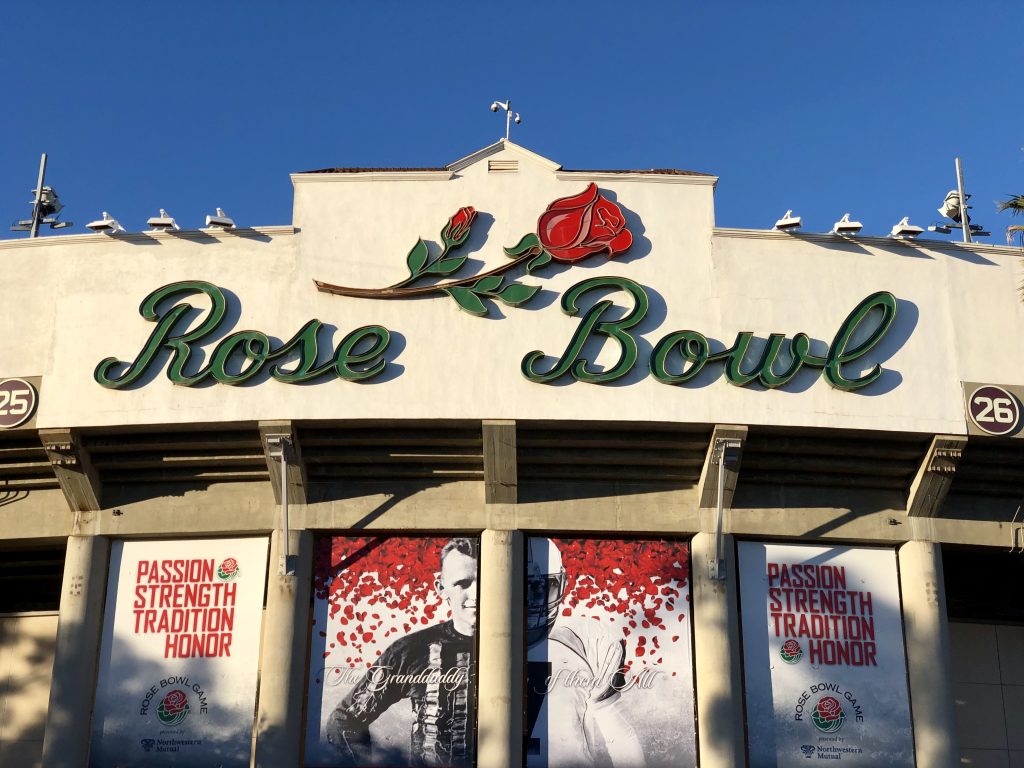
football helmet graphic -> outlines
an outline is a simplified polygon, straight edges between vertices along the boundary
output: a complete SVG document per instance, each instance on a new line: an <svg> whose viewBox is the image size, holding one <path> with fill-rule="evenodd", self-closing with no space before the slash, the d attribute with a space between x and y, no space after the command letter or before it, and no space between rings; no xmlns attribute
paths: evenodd
<svg viewBox="0 0 1024 768"><path fill-rule="evenodd" d="M528 542L526 563L527 645L533 645L546 637L556 621L560 605L565 593L566 585L566 575L559 550L550 539L539 537L529 537Z"/></svg>

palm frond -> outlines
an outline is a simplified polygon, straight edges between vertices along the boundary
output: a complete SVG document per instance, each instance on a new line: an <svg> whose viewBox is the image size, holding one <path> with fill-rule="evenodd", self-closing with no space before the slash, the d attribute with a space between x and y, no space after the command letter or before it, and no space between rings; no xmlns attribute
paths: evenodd
<svg viewBox="0 0 1024 768"><path fill-rule="evenodd" d="M1013 215L1019 215L1024 214L1024 195L1012 195L1003 201L997 202L997 212L1009 211Z"/></svg>
<svg viewBox="0 0 1024 768"><path fill-rule="evenodd" d="M1006 237L1008 245L1012 245L1015 235L1020 234L1021 240L1021 246L1024 250L1024 225L1011 225L1006 228Z"/></svg>

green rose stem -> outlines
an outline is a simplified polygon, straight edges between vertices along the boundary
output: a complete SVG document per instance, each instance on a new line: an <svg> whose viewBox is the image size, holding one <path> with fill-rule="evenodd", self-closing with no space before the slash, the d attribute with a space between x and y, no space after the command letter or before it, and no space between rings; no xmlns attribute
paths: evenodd
<svg viewBox="0 0 1024 768"><path fill-rule="evenodd" d="M484 273L460 279L432 285L413 287L403 287L410 279L395 284L386 288L378 289L357 288L341 286L314 280L315 285L319 291L337 295L366 298L388 299L430 294L453 287L468 286L486 277L503 274L520 264L536 256L535 252L530 250L511 261Z"/></svg>

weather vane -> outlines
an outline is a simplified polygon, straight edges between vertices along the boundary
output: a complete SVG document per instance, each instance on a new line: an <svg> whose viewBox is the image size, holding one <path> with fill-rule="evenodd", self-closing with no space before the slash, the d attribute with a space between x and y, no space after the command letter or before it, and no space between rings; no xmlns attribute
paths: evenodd
<svg viewBox="0 0 1024 768"><path fill-rule="evenodd" d="M500 108L506 111L506 132L505 139L509 141L510 128L513 118L513 113L510 100L503 102L496 101L491 104L491 112L498 112ZM515 113L514 121L517 125L521 123L521 118L519 114Z"/></svg>

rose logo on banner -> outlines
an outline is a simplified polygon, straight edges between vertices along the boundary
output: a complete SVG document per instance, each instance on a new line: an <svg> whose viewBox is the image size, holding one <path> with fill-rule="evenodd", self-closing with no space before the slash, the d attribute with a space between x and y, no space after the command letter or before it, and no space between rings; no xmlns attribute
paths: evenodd
<svg viewBox="0 0 1024 768"><path fill-rule="evenodd" d="M826 733L832 733L838 731L843 725L846 719L846 715L838 699L832 696L824 696L819 700L811 717L812 722L817 729Z"/></svg>
<svg viewBox="0 0 1024 768"><path fill-rule="evenodd" d="M236 558L227 558L222 562L218 568L217 573L218 578L222 581L233 581L240 575L240 571Z"/></svg>
<svg viewBox="0 0 1024 768"><path fill-rule="evenodd" d="M513 261L483 273L436 284L424 284L422 280L453 275L467 262L467 255L450 255L467 241L477 213L473 207L463 207L451 217L440 233L442 249L433 256L423 239L419 238L407 256L408 278L385 288L377 289L352 288L314 281L319 291L346 296L380 299L404 298L435 293L451 296L461 309L476 316L486 316L489 310L483 299L498 300L507 305L517 307L527 303L541 288L505 279L506 274L523 264L528 275L553 262L572 264L594 254L603 253L610 258L627 250L632 244L633 236L618 205L601 195L596 184L590 183L582 193L553 201L538 220L537 232L524 235L517 244L503 250Z"/></svg>
<svg viewBox="0 0 1024 768"><path fill-rule="evenodd" d="M179 689L175 689L166 696L157 708L157 715L160 721L164 724L170 726L176 725L180 723L187 717L191 710L185 692Z"/></svg>
<svg viewBox="0 0 1024 768"><path fill-rule="evenodd" d="M793 639L789 639L780 647L780 656L785 663L792 664L796 664L803 658L803 650L799 643Z"/></svg>

